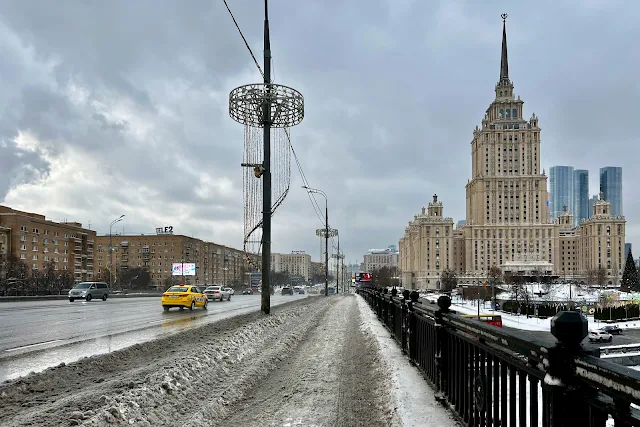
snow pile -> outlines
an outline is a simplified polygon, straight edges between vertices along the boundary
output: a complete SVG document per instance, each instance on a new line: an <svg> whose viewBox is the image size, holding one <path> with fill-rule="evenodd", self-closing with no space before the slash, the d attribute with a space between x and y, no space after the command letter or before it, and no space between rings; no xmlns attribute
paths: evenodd
<svg viewBox="0 0 640 427"><path fill-rule="evenodd" d="M107 424L148 426L157 425L201 425L204 420L217 418L226 415L226 406L242 397L243 393L274 368L277 361L293 347L307 329L314 324L314 319L326 309L327 301L319 300L317 304L313 304L288 308L243 326L231 332L224 332L220 338L214 341L184 342L185 348L191 347L193 351L184 351L175 358L166 358L163 365L144 379L132 378L128 388L118 395L102 396L104 407L96 413L90 412L70 414L70 423L94 426ZM198 402L202 405L194 411L194 402ZM293 322L297 327L291 328Z"/></svg>

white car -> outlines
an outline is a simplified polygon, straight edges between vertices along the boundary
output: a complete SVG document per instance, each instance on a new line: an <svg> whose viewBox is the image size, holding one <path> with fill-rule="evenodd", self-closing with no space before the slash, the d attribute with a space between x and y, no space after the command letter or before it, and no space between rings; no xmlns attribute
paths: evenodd
<svg viewBox="0 0 640 427"><path fill-rule="evenodd" d="M214 286L216 285L207 287L204 291L205 296L206 295L208 300L218 300L222 301L226 298L230 302L231 294L227 289L220 286Z"/></svg>
<svg viewBox="0 0 640 427"><path fill-rule="evenodd" d="M227 287L228 288L224 288L224 290L229 292L231 296L235 294L235 290L233 288Z"/></svg>
<svg viewBox="0 0 640 427"><path fill-rule="evenodd" d="M588 338L590 342L611 342L613 338L613 337L610 333L600 330L596 330L598 331L590 331L588 335Z"/></svg>

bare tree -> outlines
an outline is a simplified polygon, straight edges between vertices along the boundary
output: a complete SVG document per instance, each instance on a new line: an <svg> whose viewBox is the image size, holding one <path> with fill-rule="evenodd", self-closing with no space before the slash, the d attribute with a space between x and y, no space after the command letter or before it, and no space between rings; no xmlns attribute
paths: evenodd
<svg viewBox="0 0 640 427"><path fill-rule="evenodd" d="M596 269L587 269L585 277L587 286L590 287L594 287L596 283Z"/></svg>
<svg viewBox="0 0 640 427"><path fill-rule="evenodd" d="M491 287L492 297L492 307L495 308L496 302L496 292L495 290L496 286L500 284L503 278L503 273L499 266L493 265L489 270L488 275Z"/></svg>
<svg viewBox="0 0 640 427"><path fill-rule="evenodd" d="M440 289L442 292L449 293L457 287L457 276L454 270L450 268L446 268L446 269L442 271L440 279Z"/></svg>
<svg viewBox="0 0 640 427"><path fill-rule="evenodd" d="M396 266L391 266L390 268L389 266L390 281L391 285L396 287L400 286L400 278L399 280L400 273L399 268Z"/></svg>
<svg viewBox="0 0 640 427"><path fill-rule="evenodd" d="M599 290L599 300L604 301L604 296L603 292L606 288L607 276L607 270L601 266L594 270L594 274L595 280Z"/></svg>

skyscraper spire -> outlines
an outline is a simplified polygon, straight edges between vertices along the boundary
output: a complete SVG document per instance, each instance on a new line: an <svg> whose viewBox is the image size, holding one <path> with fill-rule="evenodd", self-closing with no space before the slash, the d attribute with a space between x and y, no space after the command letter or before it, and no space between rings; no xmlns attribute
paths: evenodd
<svg viewBox="0 0 640 427"><path fill-rule="evenodd" d="M507 13L503 13L501 16L503 20L503 29L502 44L501 57L500 78L500 82L509 82L508 58L507 49L506 26L506 18L508 17Z"/></svg>

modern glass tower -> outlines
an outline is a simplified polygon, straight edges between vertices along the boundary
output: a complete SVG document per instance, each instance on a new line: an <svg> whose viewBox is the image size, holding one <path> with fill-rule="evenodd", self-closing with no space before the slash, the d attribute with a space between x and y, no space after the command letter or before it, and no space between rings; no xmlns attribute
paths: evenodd
<svg viewBox="0 0 640 427"><path fill-rule="evenodd" d="M574 206L573 202L574 182L573 176L574 172L574 168L571 166L554 166L550 168L550 197L550 214L552 218L558 218L563 212L563 208L565 205L571 210Z"/></svg>
<svg viewBox="0 0 640 427"><path fill-rule="evenodd" d="M622 184L622 167L615 167L609 166L607 167L600 168L600 192L603 193L604 200L611 202L611 215L616 216L623 215Z"/></svg>
<svg viewBox="0 0 640 427"><path fill-rule="evenodd" d="M575 169L573 173L574 180L573 197L573 207L570 208L574 216L574 226L578 226L582 220L587 219L591 216L589 200L589 170Z"/></svg>

